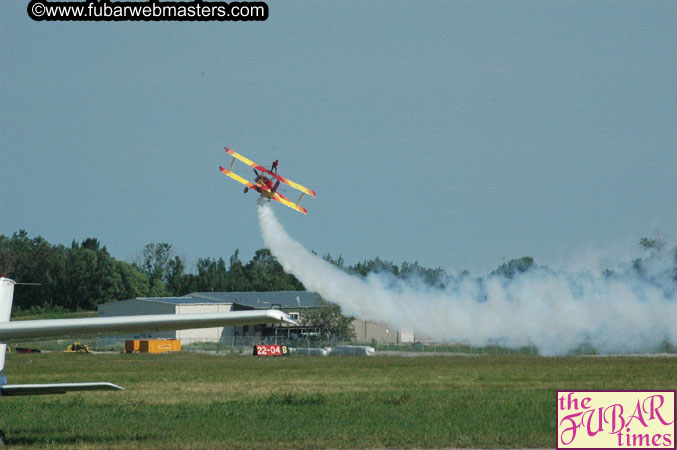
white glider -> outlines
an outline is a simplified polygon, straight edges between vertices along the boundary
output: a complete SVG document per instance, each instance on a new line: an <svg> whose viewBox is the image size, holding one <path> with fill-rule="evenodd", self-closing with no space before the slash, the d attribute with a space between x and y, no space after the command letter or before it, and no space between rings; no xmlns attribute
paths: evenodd
<svg viewBox="0 0 677 450"><path fill-rule="evenodd" d="M200 328L223 326L235 326L278 322L299 325L282 311L276 310L242 311L178 315L145 315L118 317L106 317L71 319L31 320L10 322L11 309L15 282L0 275L0 396L59 394L76 391L125 390L121 387L109 382L35 384L8 385L4 370L7 342L24 342L44 338L62 336L107 334ZM4 431L0 430L0 445L4 445L5 441Z"/></svg>
<svg viewBox="0 0 677 450"><path fill-rule="evenodd" d="M277 322L299 325L281 310L262 310L176 315L172 314L68 319L9 321L13 299L14 281L0 276L0 396L13 395L29 395L63 393L70 391L97 390L124 390L113 383L76 383L42 384L8 385L4 371L6 347L10 342L24 342L43 338L73 336L141 332L151 332L170 330L263 324Z"/></svg>

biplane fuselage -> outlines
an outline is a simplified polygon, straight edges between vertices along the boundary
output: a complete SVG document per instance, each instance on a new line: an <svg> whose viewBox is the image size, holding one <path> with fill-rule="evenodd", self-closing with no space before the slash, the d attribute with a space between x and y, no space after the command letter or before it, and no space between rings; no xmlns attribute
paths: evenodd
<svg viewBox="0 0 677 450"><path fill-rule="evenodd" d="M226 152L233 157L232 161L229 168L220 167L221 172L246 186L245 193L250 189L258 192L264 197L281 203L304 214L307 214L307 209L299 205L302 199L306 194L316 198L316 192L279 175L252 161L228 148L225 148ZM249 181L232 171L236 160L240 160L254 169L256 176L253 182ZM276 191L281 183L283 183L302 192L296 202L292 202L289 198ZM273 184L273 179L277 180Z"/></svg>
<svg viewBox="0 0 677 450"><path fill-rule="evenodd" d="M272 199L279 186L279 181L275 184L268 178L262 175L257 175L254 181L255 190L268 199Z"/></svg>

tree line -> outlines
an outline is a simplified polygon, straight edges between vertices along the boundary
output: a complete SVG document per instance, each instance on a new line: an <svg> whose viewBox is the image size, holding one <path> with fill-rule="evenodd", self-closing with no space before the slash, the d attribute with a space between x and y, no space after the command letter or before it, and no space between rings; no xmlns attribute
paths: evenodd
<svg viewBox="0 0 677 450"><path fill-rule="evenodd" d="M0 235L0 273L20 283L35 283L35 286L16 286L14 296L15 314L24 311L40 312L94 310L99 304L138 297L182 296L194 292L227 292L305 290L304 286L292 275L286 273L267 248L257 250L250 261L243 263L237 248L227 262L222 258L197 258L194 273L188 273L186 260L176 255L170 243L149 243L139 253L134 261L121 261L111 256L106 247L96 238L88 238L80 242L73 240L70 247L59 244L53 245L41 236L30 237L24 229L9 236ZM405 262L398 266L378 258L357 263L351 266L345 265L341 256L335 259L328 254L323 258L349 273L364 276L371 272L391 271L402 277L416 273L432 285L447 276L442 269L429 269L418 264Z"/></svg>
<svg viewBox="0 0 677 450"><path fill-rule="evenodd" d="M115 260L96 238L88 238L81 242L73 241L69 247L60 244L52 245L40 236L31 238L24 229L9 236L0 235L0 273L21 283L37 283L37 286L16 286L14 297L14 308L19 310L41 312L57 310L71 311L94 310L98 304L138 297L182 296L194 292L224 292L305 290L304 286L292 275L286 273L268 249L258 249L250 261L243 263L237 248L227 262L222 258L198 258L194 273L188 273L185 260L174 253L171 243L149 243L139 253L134 262ZM399 265L377 258L346 266L343 256L335 257L327 254L322 258L348 273L364 277L373 272L387 273L397 278L415 278L430 286L441 288L470 275L467 270L453 275L440 268L427 268L416 262L404 262ZM500 265L490 276L501 276L509 279L520 273L538 268L547 270L547 267L537 265L530 256L510 260ZM639 242L640 247L649 253L649 259L666 251L665 242L659 239L643 238ZM642 274L645 262L642 258L632 261L633 269ZM674 277L677 281L677 249L669 249L674 258ZM614 276L613 272L607 270L604 276Z"/></svg>
<svg viewBox="0 0 677 450"><path fill-rule="evenodd" d="M69 247L59 244L54 246L42 237L30 237L24 229L10 236L0 235L0 273L20 283L35 283L36 285L16 286L14 294L14 313L25 311L37 312L95 310L98 304L138 297L182 296L192 292L217 291L263 291L304 290L303 286L294 276L286 274L268 249L257 250L253 258L245 264L240 258L238 249L230 258L228 264L221 258L198 258L195 273L187 273L184 259L175 255L170 243L153 243L146 245L134 262L121 261L111 256L106 247L95 238L88 238L81 242L73 241Z"/></svg>

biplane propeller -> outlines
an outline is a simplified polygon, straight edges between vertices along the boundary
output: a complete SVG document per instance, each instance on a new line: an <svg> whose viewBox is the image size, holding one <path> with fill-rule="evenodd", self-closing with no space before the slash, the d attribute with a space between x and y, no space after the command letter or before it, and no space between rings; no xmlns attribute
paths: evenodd
<svg viewBox="0 0 677 450"><path fill-rule="evenodd" d="M274 200L307 215L307 209L299 205L301 201L306 194L316 198L316 192L279 175L252 161L229 148L225 148L226 152L233 157L232 161L229 168L219 167L221 172L246 186L244 192L246 193L250 190L254 190L266 198ZM232 171L236 160L240 160L254 169L255 179L251 182ZM296 202L292 202L289 198L278 192L278 188L281 182L301 192L300 196ZM275 183L272 182L275 178Z"/></svg>

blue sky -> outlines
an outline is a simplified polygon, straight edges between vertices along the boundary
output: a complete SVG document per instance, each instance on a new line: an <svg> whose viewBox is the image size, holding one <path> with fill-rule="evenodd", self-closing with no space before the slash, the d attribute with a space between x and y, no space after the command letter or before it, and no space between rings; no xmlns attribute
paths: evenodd
<svg viewBox="0 0 677 450"><path fill-rule="evenodd" d="M611 247L660 232L674 243L677 206L677 3L670 1L635 2L329 1L270 1L267 22L178 23L34 22L26 14L26 1L0 2L0 233L9 234L22 228L57 244L97 236L115 257L130 260L149 242L168 242L192 264L199 257L229 257L237 247L246 261L263 245L256 219L255 197L217 170L228 161L222 147L228 146L262 164L280 159L279 173L316 190L318 198L303 200L310 213L306 217L280 205L276 210L279 220L295 238L318 253L342 254L349 264L375 257L484 273L508 258L530 255L546 265L568 258L574 251ZM248 176L252 171L239 164L238 172Z"/></svg>

